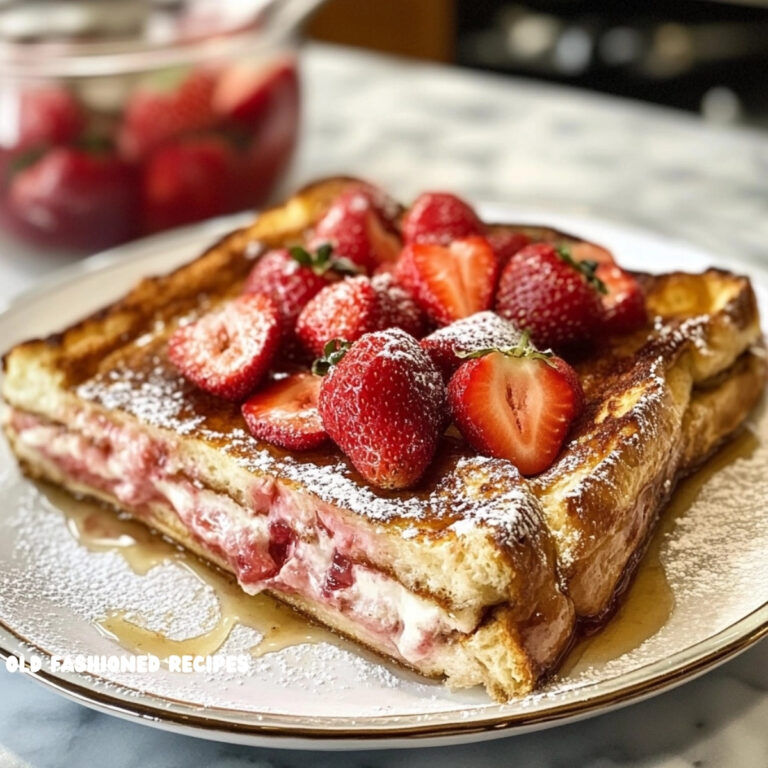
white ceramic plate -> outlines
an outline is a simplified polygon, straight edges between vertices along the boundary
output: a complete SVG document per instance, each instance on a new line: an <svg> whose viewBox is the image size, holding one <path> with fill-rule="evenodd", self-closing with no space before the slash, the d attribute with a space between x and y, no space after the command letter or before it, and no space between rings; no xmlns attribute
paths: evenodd
<svg viewBox="0 0 768 768"><path fill-rule="evenodd" d="M186 675L162 669L155 674L106 673L102 676L49 671L45 666L35 677L57 691L90 707L162 728L225 741L292 748L334 749L429 745L499 737L589 716L648 696L692 678L749 646L768 631L768 518L763 511L768 492L768 422L764 408L753 418L753 432L716 471L699 477L656 544L669 608L657 625L632 629L632 617L618 634L635 632L642 642L629 643L620 654L595 654L526 699L498 706L477 690L453 693L344 644L318 643L294 646L257 658L247 676ZM178 561L162 562L143 575L134 571L119 553L86 549L70 535L61 505L21 476L4 441L0 442L0 654L120 654L122 649L93 623L114 609L124 609L149 626L170 622L173 636L180 640L208 630L218 611L216 595ZM201 252L201 248L243 220L237 216L129 245L70 267L18 300L0 316L0 349L19 340L52 332L121 295L139 276L166 271ZM585 217L484 205L485 219L547 224L577 233L613 248L625 265L650 271L677 269L697 271L714 264L752 275L764 313L768 313L768 275L759 268L712 256L684 244L626 226ZM253 629L235 627L223 649L236 652L254 645Z"/></svg>

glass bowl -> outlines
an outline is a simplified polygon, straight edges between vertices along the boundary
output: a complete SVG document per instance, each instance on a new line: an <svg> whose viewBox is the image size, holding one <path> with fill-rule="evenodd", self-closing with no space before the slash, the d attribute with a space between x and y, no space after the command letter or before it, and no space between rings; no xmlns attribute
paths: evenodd
<svg viewBox="0 0 768 768"><path fill-rule="evenodd" d="M87 3L67 3L69 18L52 18L56 4L22 3L29 12L19 20L0 19L0 225L10 233L50 250L92 251L175 226L262 204L286 171L297 143L300 101L296 40L291 28L273 28L261 2L114 3L91 0ZM79 27L71 8L80 11Z"/></svg>

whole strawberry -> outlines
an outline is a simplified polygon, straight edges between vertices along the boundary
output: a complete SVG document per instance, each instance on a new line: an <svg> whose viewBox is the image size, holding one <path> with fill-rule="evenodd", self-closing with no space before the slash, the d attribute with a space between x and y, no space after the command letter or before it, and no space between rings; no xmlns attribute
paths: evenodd
<svg viewBox="0 0 768 768"><path fill-rule="evenodd" d="M366 333L379 330L378 297L369 277L361 275L325 287L310 300L298 316L295 329L298 338L305 349L315 356L321 355L327 342L338 337L353 342Z"/></svg>
<svg viewBox="0 0 768 768"><path fill-rule="evenodd" d="M404 215L402 226L403 237L406 243L430 242L446 244L454 240L482 234L484 230L482 223L471 206L453 194L438 192L426 192L419 196Z"/></svg>
<svg viewBox="0 0 768 768"><path fill-rule="evenodd" d="M138 234L138 184L133 168L110 152L94 152L68 147L53 147L37 160L19 172L12 180L8 195L9 210L29 234L42 243L84 249L97 249L118 243Z"/></svg>
<svg viewBox="0 0 768 768"><path fill-rule="evenodd" d="M16 133L11 143L15 149L26 149L66 143L75 140L85 123L83 112L73 95L63 87L56 85L38 85L22 91L18 98L18 103L14 105L18 111Z"/></svg>
<svg viewBox="0 0 768 768"><path fill-rule="evenodd" d="M400 328L416 338L421 338L425 332L426 326L426 318L417 304L409 293L400 285L392 274L383 272L372 276L371 281L378 298L378 330L394 327Z"/></svg>
<svg viewBox="0 0 768 768"><path fill-rule="evenodd" d="M205 314L195 322L179 327L170 338L168 344L168 357L187 379L211 394L234 401L242 400L255 389L269 368L276 353L280 335L280 328L277 310L271 299L260 294L247 294L225 303L222 308Z"/></svg>
<svg viewBox="0 0 768 768"><path fill-rule="evenodd" d="M296 324L296 334L306 350L318 357L330 340L340 338L352 342L367 333L393 327L399 327L414 335L422 335L424 328L423 316L413 300L396 282L390 275L379 275L373 278L361 275L325 287L309 301L299 315Z"/></svg>
<svg viewBox="0 0 768 768"><path fill-rule="evenodd" d="M238 161L234 149L219 136L210 135L184 139L167 143L152 153L143 166L141 186L143 223L146 231L153 232L221 214L231 209L235 181L238 171Z"/></svg>
<svg viewBox="0 0 768 768"><path fill-rule="evenodd" d="M596 265L591 262L576 262L565 249L542 243L527 246L514 255L502 273L496 298L496 312L522 329L529 330L534 341L540 348L557 347L591 340L598 329L602 315L601 295L605 292L605 287L595 276Z"/></svg>
<svg viewBox="0 0 768 768"><path fill-rule="evenodd" d="M331 245L325 245L312 254L301 246L271 250L261 256L245 281L242 293L261 293L268 296L274 301L280 315L284 339L291 335L300 312L309 301L326 286L341 279L344 275L355 274L358 269L350 261L333 256Z"/></svg>
<svg viewBox="0 0 768 768"><path fill-rule="evenodd" d="M498 229L487 232L486 237L498 259L500 271L506 266L514 255L531 242L530 237L521 232L502 229Z"/></svg>
<svg viewBox="0 0 768 768"><path fill-rule="evenodd" d="M483 311L438 329L421 340L420 344L443 374L447 380L465 360L467 354L490 348L513 348L520 342L522 334L514 324L491 311Z"/></svg>
<svg viewBox="0 0 768 768"><path fill-rule="evenodd" d="M332 244L336 253L352 261L368 273L373 272L380 264L395 261L400 253L401 243L386 209L385 198L374 188L361 184L341 194L317 224L314 235L309 242L313 248L328 242Z"/></svg>
<svg viewBox="0 0 768 768"><path fill-rule="evenodd" d="M402 489L414 485L427 469L437 449L445 414L445 389L441 375L415 339L399 328L366 334L346 351L329 349L330 368L321 385L318 408L325 429L364 478L376 486L387 489Z"/></svg>
<svg viewBox="0 0 768 768"><path fill-rule="evenodd" d="M215 125L216 117L211 103L216 81L212 73L202 70L186 73L178 82L169 82L169 78L153 77L141 84L129 99L124 110L123 121L118 132L118 145L123 156L130 160L141 160L157 147L169 141L207 129Z"/></svg>

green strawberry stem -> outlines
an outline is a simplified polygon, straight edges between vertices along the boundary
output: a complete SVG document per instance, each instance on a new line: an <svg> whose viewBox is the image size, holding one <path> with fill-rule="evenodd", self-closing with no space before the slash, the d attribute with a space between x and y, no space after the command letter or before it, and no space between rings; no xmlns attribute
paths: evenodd
<svg viewBox="0 0 768 768"><path fill-rule="evenodd" d="M493 347L476 350L469 352L456 352L457 356L464 359L473 359L482 357L492 353L497 352L507 357L541 360L548 362L553 355L552 351L538 351L530 342L530 330L525 330L521 335L520 339L514 347L504 348Z"/></svg>
<svg viewBox="0 0 768 768"><path fill-rule="evenodd" d="M571 252L567 245L561 244L555 249L562 260L582 274L588 284L595 288L600 294L607 294L608 290L604 282L596 276L596 271L599 265L597 262L590 260L577 261L572 257Z"/></svg>
<svg viewBox="0 0 768 768"><path fill-rule="evenodd" d="M330 369L341 361L351 346L351 343L342 339L331 339L324 347L322 356L313 362L311 370L314 375L325 376Z"/></svg>
<svg viewBox="0 0 768 768"><path fill-rule="evenodd" d="M361 268L347 258L333 255L333 247L331 243L324 243L318 247L313 254L300 245L289 248L289 252L293 259L303 266L311 269L316 274L321 276L330 270L346 275L355 275L360 274Z"/></svg>

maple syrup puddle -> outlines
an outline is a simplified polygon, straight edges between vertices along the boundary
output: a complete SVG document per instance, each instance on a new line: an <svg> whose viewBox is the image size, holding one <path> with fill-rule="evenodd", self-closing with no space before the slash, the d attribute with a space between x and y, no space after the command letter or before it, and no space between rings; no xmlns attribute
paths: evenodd
<svg viewBox="0 0 768 768"><path fill-rule="evenodd" d="M197 579L214 590L219 606L219 619L210 630L189 639L175 640L143 627L131 620L125 611L114 610L95 622L97 630L130 651L139 654L152 654L164 661L171 655L207 656L214 654L223 646L235 626L239 624L252 628L263 636L250 650L252 656L258 657L290 647L310 643L331 643L337 646L345 642L329 631L314 625L291 608L265 594L247 595L233 579L151 531L143 525L94 501L74 498L64 491L47 484L39 484L39 488L53 504L65 514L68 530L77 542L92 552L117 552L137 575L146 575L152 568L165 563L172 562L187 570Z"/></svg>
<svg viewBox="0 0 768 768"><path fill-rule="evenodd" d="M693 505L702 489L714 474L738 459L751 457L761 442L751 430L745 429L723 447L697 471L680 482L662 515L629 587L621 598L614 614L599 630L577 642L563 661L557 674L559 678L576 675L592 667L599 667L637 648L661 629L669 619L674 608L674 595L668 582L660 556L664 541L677 522Z"/></svg>

